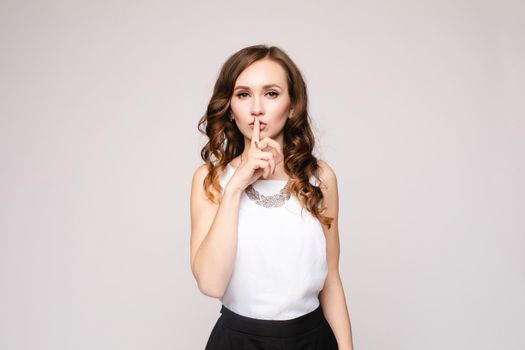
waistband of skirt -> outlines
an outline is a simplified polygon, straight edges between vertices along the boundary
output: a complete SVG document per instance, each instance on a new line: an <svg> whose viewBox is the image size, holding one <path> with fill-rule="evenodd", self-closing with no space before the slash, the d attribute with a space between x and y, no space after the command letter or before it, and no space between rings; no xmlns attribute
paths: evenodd
<svg viewBox="0 0 525 350"><path fill-rule="evenodd" d="M323 314L321 304L316 309L308 313L292 319L284 320L271 320L251 318L236 313L222 305L220 311L222 315L221 318L224 325L228 328L241 332L259 336L280 337L291 337L305 333L320 326L325 319Z"/></svg>

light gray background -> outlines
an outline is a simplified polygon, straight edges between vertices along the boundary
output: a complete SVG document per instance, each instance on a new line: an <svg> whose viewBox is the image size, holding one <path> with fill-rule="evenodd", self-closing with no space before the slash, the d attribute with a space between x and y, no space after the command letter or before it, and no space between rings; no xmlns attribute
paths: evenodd
<svg viewBox="0 0 525 350"><path fill-rule="evenodd" d="M525 8L522 1L216 1L211 2L140 1L0 1L0 162L1 233L0 252L0 349L202 349L219 314L220 302L200 294L189 268L189 200L191 179L204 141L195 127L207 104L220 67L229 55L245 46L260 43L278 45L287 51L303 72L308 85L319 156L332 165L338 176L340 195L341 272L351 317L356 350L525 349L525 161L524 156Z"/></svg>

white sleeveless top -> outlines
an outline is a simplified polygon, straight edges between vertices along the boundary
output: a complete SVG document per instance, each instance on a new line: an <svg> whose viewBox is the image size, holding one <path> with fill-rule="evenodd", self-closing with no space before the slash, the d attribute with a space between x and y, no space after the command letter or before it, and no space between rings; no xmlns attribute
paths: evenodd
<svg viewBox="0 0 525 350"><path fill-rule="evenodd" d="M322 290L327 274L326 243L322 225L307 209L302 209L297 197L292 194L283 206L266 208L253 202L244 191L241 196L238 223L238 241L235 263L230 281L223 297L219 299L225 307L243 316L260 319L273 320L284 320L298 317L314 310L319 306L318 294ZM277 194L285 185L287 180L270 180L260 179L253 183L252 187L263 195ZM220 180L223 191L236 168L228 164ZM314 185L318 185L317 179L312 175L309 181Z"/></svg>

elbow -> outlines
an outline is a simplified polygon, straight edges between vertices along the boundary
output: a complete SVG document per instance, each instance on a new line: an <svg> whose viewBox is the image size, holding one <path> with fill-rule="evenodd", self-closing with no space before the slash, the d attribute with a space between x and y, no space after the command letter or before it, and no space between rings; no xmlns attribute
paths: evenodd
<svg viewBox="0 0 525 350"><path fill-rule="evenodd" d="M193 270L193 274L197 283L198 288L201 293L207 296L214 298L222 298L224 294L225 289L219 286L210 279L203 276L192 269Z"/></svg>
<svg viewBox="0 0 525 350"><path fill-rule="evenodd" d="M201 279L197 278L197 283L199 291L203 294L210 297L219 299L223 297L224 293L224 289L216 286L211 283L207 283Z"/></svg>
<svg viewBox="0 0 525 350"><path fill-rule="evenodd" d="M201 283L198 283L198 287L200 292L205 295L209 297L215 298L219 299L223 297L224 293L224 291L223 291L218 288L214 288L213 286L209 286Z"/></svg>

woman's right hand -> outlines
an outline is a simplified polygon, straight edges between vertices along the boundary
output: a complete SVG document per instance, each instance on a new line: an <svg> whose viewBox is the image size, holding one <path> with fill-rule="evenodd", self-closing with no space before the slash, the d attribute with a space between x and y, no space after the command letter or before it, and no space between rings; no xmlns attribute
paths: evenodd
<svg viewBox="0 0 525 350"><path fill-rule="evenodd" d="M260 130L260 125L258 117L255 117L253 132L250 144L248 145L249 149L248 156L242 160L240 164L237 167L227 186L234 186L241 190L243 190L262 176L265 179L275 172L275 166L284 160L284 156L280 144L276 141L266 136L263 140L259 140ZM276 154L270 151L263 151L267 146L275 149ZM247 145L245 143L245 150Z"/></svg>

